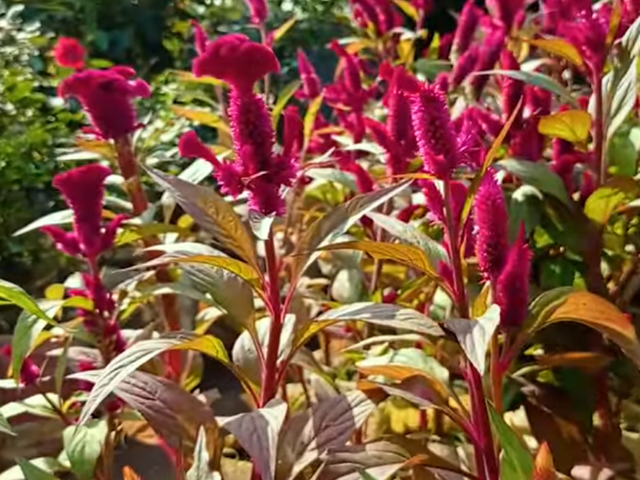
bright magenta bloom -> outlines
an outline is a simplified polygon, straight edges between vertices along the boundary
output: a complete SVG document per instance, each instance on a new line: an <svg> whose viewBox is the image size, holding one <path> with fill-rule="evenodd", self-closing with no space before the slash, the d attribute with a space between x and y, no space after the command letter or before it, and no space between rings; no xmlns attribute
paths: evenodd
<svg viewBox="0 0 640 480"><path fill-rule="evenodd" d="M460 58L456 61L452 71L449 77L450 88L455 89L460 86L465 79L474 71L478 62L480 54L480 48L477 44L470 47L467 51L462 54Z"/></svg>
<svg viewBox="0 0 640 480"><path fill-rule="evenodd" d="M474 202L475 242L476 254L480 270L488 281L496 282L505 264L508 250L508 215L505 200L501 189L492 172L487 172L478 190Z"/></svg>
<svg viewBox="0 0 640 480"><path fill-rule="evenodd" d="M314 99L320 95L322 91L322 84L316 72L305 53L302 49L298 49L297 54L297 61L298 69L302 83L302 92L299 92L298 98Z"/></svg>
<svg viewBox="0 0 640 480"><path fill-rule="evenodd" d="M479 24L480 19L482 15L482 10L476 6L474 0L467 0L467 1L460 14L453 41L452 50L453 54L457 57L467 50L471 44Z"/></svg>
<svg viewBox="0 0 640 480"><path fill-rule="evenodd" d="M517 16L523 9L525 2L524 0L486 0L486 5L492 17L498 20L505 28L509 32L513 26Z"/></svg>
<svg viewBox="0 0 640 480"><path fill-rule="evenodd" d="M66 232L58 227L53 226L43 227L42 230L50 236L60 250L70 255L82 255L89 260L94 260L103 252L111 247L118 227L124 221L124 216L117 216L103 229L102 224L102 205L104 193L104 181L112 173L109 169L99 164L89 164L54 176L53 184L62 194L66 202L73 212L73 232Z"/></svg>
<svg viewBox="0 0 640 480"><path fill-rule="evenodd" d="M86 70L77 72L65 79L59 87L59 95L63 97L74 97L80 102L89 117L96 134L107 139L118 139L131 133L137 128L136 115L132 102L134 98L147 98L150 94L149 84L140 79L135 78L135 71L127 67L113 67L106 70Z"/></svg>
<svg viewBox="0 0 640 480"><path fill-rule="evenodd" d="M505 76L501 78L501 88L502 102L503 118L505 121L510 118L524 93L524 83L518 80ZM511 51L505 48L502 52L500 59L501 68L504 70L520 70L520 66L517 60ZM520 123L522 108L515 122L516 125Z"/></svg>
<svg viewBox="0 0 640 480"><path fill-rule="evenodd" d="M269 13L267 2L266 0L245 0L248 7L250 11L250 16L252 24L259 25L264 24L268 17Z"/></svg>
<svg viewBox="0 0 640 480"><path fill-rule="evenodd" d="M62 67L71 68L78 70L83 69L85 64L86 51L83 45L76 38L62 37L58 39L58 40L52 52L54 58L57 64Z"/></svg>
<svg viewBox="0 0 640 480"><path fill-rule="evenodd" d="M500 27L491 30L480 45L480 50L476 64L475 71L484 71L493 69L500 58L500 54L505 43L506 37L504 28ZM470 81L471 89L477 100L479 98L489 79L489 75L476 75Z"/></svg>
<svg viewBox="0 0 640 480"><path fill-rule="evenodd" d="M445 96L441 90L434 86L425 84L415 94L411 95L411 102L412 122L419 151L424 161L426 170L440 179L448 179L459 164L458 145L457 136L452 124Z"/></svg>
<svg viewBox="0 0 640 480"><path fill-rule="evenodd" d="M529 280L532 255L526 241L524 228L521 224L516 241L511 247L504 267L497 281L495 294L497 303L501 309L501 327L506 328L518 328L526 318L528 313Z"/></svg>

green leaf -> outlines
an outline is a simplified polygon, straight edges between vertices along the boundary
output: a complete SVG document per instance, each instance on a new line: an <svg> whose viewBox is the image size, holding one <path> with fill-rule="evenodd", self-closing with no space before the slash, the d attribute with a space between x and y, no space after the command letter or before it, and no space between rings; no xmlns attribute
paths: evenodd
<svg viewBox="0 0 640 480"><path fill-rule="evenodd" d="M201 336L184 333L168 334L163 338L139 341L112 360L101 373L89 395L78 420L78 425L85 425L99 406L107 397L111 393L117 388L120 383L148 361L161 353L172 350L193 350L216 359L225 365L229 365L229 359L223 344L220 340L212 336ZM79 373L69 376L73 378L79 378Z"/></svg>
<svg viewBox="0 0 640 480"><path fill-rule="evenodd" d="M501 75L505 76L545 89L561 97L563 101L567 102L573 106L578 107L576 100L571 94L570 92L549 76L536 72L530 72L518 70L505 70L495 69L497 70L492 70L477 72L471 75Z"/></svg>
<svg viewBox="0 0 640 480"><path fill-rule="evenodd" d="M154 430L173 447L186 447L191 448L195 445L198 432L201 427L213 429L213 433L217 435L217 426L211 409L203 402L190 393L182 389L175 382L143 372L132 372L113 388L113 393L129 406L140 413ZM73 374L75 378L94 383L100 380L102 371L89 371Z"/></svg>
<svg viewBox="0 0 640 480"><path fill-rule="evenodd" d="M287 85L282 89L274 106L273 107L271 115L272 123L274 129L277 128L278 122L281 115L290 100L299 88L301 84L301 80L294 80Z"/></svg>
<svg viewBox="0 0 640 480"><path fill-rule="evenodd" d="M358 369L376 366L391 365L398 365L410 367L413 369L421 371L445 385L449 384L449 371L439 362L434 358L426 353L421 349L410 347L393 350L381 355L369 357L363 360L359 361L356 365Z"/></svg>
<svg viewBox="0 0 640 480"><path fill-rule="evenodd" d="M16 434L11 427L11 426L7 419L0 412L0 433L3 433L7 435L15 436Z"/></svg>
<svg viewBox="0 0 640 480"><path fill-rule="evenodd" d="M355 176L349 172L345 172L341 170L330 168L312 168L305 171L306 175L316 180L322 180L336 183L341 185L353 192L357 192L357 188Z"/></svg>
<svg viewBox="0 0 640 480"><path fill-rule="evenodd" d="M19 457L16 461L22 471L24 475L25 480L59 480L55 476L51 474L32 463Z"/></svg>
<svg viewBox="0 0 640 480"><path fill-rule="evenodd" d="M360 218L396 196L411 184L409 179L394 186L357 196L348 202L340 205L329 213L315 222L308 230L298 245L294 254L295 258L292 267L292 283L296 283L304 271L318 256L319 252L315 251L320 247L332 243L354 225Z"/></svg>
<svg viewBox="0 0 640 480"><path fill-rule="evenodd" d="M496 305L491 305L485 314L475 320L463 319L447 319L444 323L445 327L454 333L466 356L480 374L483 375L485 370L486 356L492 338L500 322L500 307Z"/></svg>
<svg viewBox="0 0 640 480"><path fill-rule="evenodd" d="M566 205L570 205L570 200L567 193L561 178L556 174L550 170L547 164L512 159L498 161L497 165L512 174L520 178L523 182L536 188L540 191L555 197Z"/></svg>
<svg viewBox="0 0 640 480"><path fill-rule="evenodd" d="M491 405L488 406L491 422L503 452L501 459L501 478L505 480L532 480L534 469L534 462L533 458L520 439L507 424L502 417Z"/></svg>
<svg viewBox="0 0 640 480"><path fill-rule="evenodd" d="M621 42L623 47L627 51L630 56L634 57L638 57L640 54L640 17L638 17L632 24L628 29L622 38Z"/></svg>
<svg viewBox="0 0 640 480"><path fill-rule="evenodd" d="M219 480L221 474L211 471L209 466L210 458L207 449L207 443L206 432L204 428L200 427L194 451L193 460L193 464L190 469L186 472L186 480Z"/></svg>
<svg viewBox="0 0 640 480"><path fill-rule="evenodd" d="M629 201L629 193L624 191L617 187L613 186L605 186L599 188L590 195L585 204L584 210L586 215L595 222L601 225L606 225L612 215L618 207Z"/></svg>
<svg viewBox="0 0 640 480"><path fill-rule="evenodd" d="M613 136L628 117L633 110L636 102L637 94L637 61L635 58L629 62L625 72L617 81L602 83L610 85L611 91L604 90L603 94L607 99L612 93L612 97L609 107L608 105L607 139L613 138Z"/></svg>
<svg viewBox="0 0 640 480"><path fill-rule="evenodd" d="M218 418L219 425L234 435L253 461L256 469L263 480L274 480L278 448L279 436L287 414L288 407L286 403L279 399L274 399L264 407L248 413L243 413L230 417Z"/></svg>
<svg viewBox="0 0 640 480"><path fill-rule="evenodd" d="M38 457L29 459L28 462L30 465L26 467L31 471L30 467L34 467L46 473L51 474L57 471L65 471L66 469L57 459L49 457ZM0 480L24 480L26 477L19 463L28 463L20 458L21 462L16 460L16 464L8 469L0 473ZM56 477L48 477L52 479Z"/></svg>
<svg viewBox="0 0 640 480"><path fill-rule="evenodd" d="M344 395L336 395L314 405L310 410L296 414L288 421L281 434L281 449L278 460L286 465L287 473L286 480L293 480L311 463L322 456L328 451L343 448L347 443L356 429L363 425L376 406L365 394L359 391L352 391Z"/></svg>
<svg viewBox="0 0 640 480"><path fill-rule="evenodd" d="M16 381L20 381L21 370L25 359L36 343L37 339L47 325L47 322L36 316L23 312L19 317L13 335L11 345L11 368L12 376Z"/></svg>
<svg viewBox="0 0 640 480"><path fill-rule="evenodd" d="M50 318L27 292L20 287L4 280L0 280L0 299L4 299L13 304L21 308L30 314L43 320L51 325L56 325L56 322Z"/></svg>
<svg viewBox="0 0 640 480"><path fill-rule="evenodd" d="M40 229L45 226L70 224L73 220L73 211L70 209L60 211L51 213L46 215L31 223L14 233L13 236L19 236L31 231Z"/></svg>
<svg viewBox="0 0 640 480"><path fill-rule="evenodd" d="M100 456L106 437L109 433L107 424L105 420L94 419L81 426L69 426L64 430L63 435L64 450L70 462L72 471L80 480L90 480L94 478L94 472L97 460Z"/></svg>
<svg viewBox="0 0 640 480"><path fill-rule="evenodd" d="M272 32L272 41L274 44L284 37L289 30L294 26L297 21L297 17L292 17L277 28Z"/></svg>
<svg viewBox="0 0 640 480"><path fill-rule="evenodd" d="M520 225L524 224L527 236L539 225L542 213L543 194L536 188L530 185L522 185L515 190L511 196L509 208L509 233L511 240L516 238Z"/></svg>
<svg viewBox="0 0 640 480"><path fill-rule="evenodd" d="M371 212L367 216L372 219L374 223L392 235L407 243L417 247L427 254L431 265L436 266L441 262L448 262L448 256L445 249L437 242L426 235L412 225L401 221L393 217L375 212Z"/></svg>
<svg viewBox="0 0 640 480"><path fill-rule="evenodd" d="M253 267L259 270L259 265L251 234L247 230L241 220L235 212L232 206L210 188L205 188L165 174L155 170L149 170L149 175L164 189L171 194L182 208L206 231L211 234L220 245L231 250L243 260Z"/></svg>
<svg viewBox="0 0 640 480"><path fill-rule="evenodd" d="M22 400L8 403L0 407L0 415L8 419L27 413L39 417L56 418L57 414L53 410L44 395L38 394ZM50 402L59 405L61 401L60 397L57 394L49 393L46 395Z"/></svg>

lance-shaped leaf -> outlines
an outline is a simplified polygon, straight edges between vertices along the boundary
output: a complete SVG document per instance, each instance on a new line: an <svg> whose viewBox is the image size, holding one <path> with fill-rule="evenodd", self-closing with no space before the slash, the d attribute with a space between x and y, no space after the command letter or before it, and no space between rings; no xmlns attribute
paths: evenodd
<svg viewBox="0 0 640 480"><path fill-rule="evenodd" d="M58 480L56 476L39 467L39 466L32 462L21 458L17 458L16 462L21 470L25 480Z"/></svg>
<svg viewBox="0 0 640 480"><path fill-rule="evenodd" d="M519 70L496 70L476 72L472 75L502 75L532 85L545 89L559 96L564 101L574 106L578 106L576 100L567 89L548 76L538 72L531 72Z"/></svg>
<svg viewBox="0 0 640 480"><path fill-rule="evenodd" d="M211 471L210 462L210 457L207 448L207 439L205 430L202 426L199 430L193 457L193 463L190 469L187 471L185 480L220 480L220 473Z"/></svg>
<svg viewBox="0 0 640 480"><path fill-rule="evenodd" d="M557 37L553 37L549 38L542 38L529 40L529 43L549 53L559 56L567 60L576 66L582 67L584 62L578 51L572 44L561 38Z"/></svg>
<svg viewBox="0 0 640 480"><path fill-rule="evenodd" d="M0 412L0 433L2 433L8 435L14 436L16 435L7 419Z"/></svg>
<svg viewBox="0 0 640 480"><path fill-rule="evenodd" d="M328 311L317 317L316 322L320 322L335 323L345 321L362 321L367 323L410 331L431 336L441 336L445 334L436 322L418 311L393 304L383 304L367 302L361 302L347 305Z"/></svg>
<svg viewBox="0 0 640 480"><path fill-rule="evenodd" d="M259 268L257 257L251 235L247 230L241 220L235 212L232 206L210 188L205 188L155 170L149 170L150 176L164 189L169 193L185 211L189 215L223 247L232 251L243 260L255 268Z"/></svg>
<svg viewBox="0 0 640 480"><path fill-rule="evenodd" d="M19 236L31 231L38 230L43 227L47 226L71 224L73 220L73 212L70 208L65 210L54 212L46 215L36 220L14 233L13 236Z"/></svg>
<svg viewBox="0 0 640 480"><path fill-rule="evenodd" d="M503 451L501 458L501 478L512 480L531 480L534 469L534 462L533 458L516 433L509 427L500 414L492 407L488 405L491 422L493 426L498 440Z"/></svg>
<svg viewBox="0 0 640 480"><path fill-rule="evenodd" d="M86 425L80 426L69 426L64 430L63 435L64 450L69 460L73 473L81 480L90 480L94 478L94 472L96 463L101 453L104 442L108 433L108 427L105 420L90 420Z"/></svg>
<svg viewBox="0 0 640 480"><path fill-rule="evenodd" d="M626 65L626 70L620 74L619 78L614 78L614 72L609 73L603 80L603 85L604 93L607 102L605 106L608 115L607 130L607 139L611 139L616 132L632 112L636 102L638 78L637 63L635 59ZM610 103L607 101L610 97Z"/></svg>
<svg viewBox="0 0 640 480"><path fill-rule="evenodd" d="M536 188L542 192L552 196L563 202L566 206L570 204L570 200L561 178L549 169L548 164L512 159L506 159L497 163L499 167L520 178L523 182Z"/></svg>
<svg viewBox="0 0 640 480"><path fill-rule="evenodd" d="M377 208L397 195L412 182L408 180L397 185L358 196L334 209L329 213L314 223L309 229L298 245L294 257L294 261L292 265L292 278L295 282L310 264L320 255L316 250L335 241L357 222L361 217Z"/></svg>
<svg viewBox="0 0 640 480"><path fill-rule="evenodd" d="M19 307L28 313L47 322L52 325L56 325L56 322L49 317L31 296L23 289L17 285L11 283L0 279L0 299L5 300Z"/></svg>
<svg viewBox="0 0 640 480"><path fill-rule="evenodd" d="M328 451L344 447L356 429L362 425L377 405L360 391L353 391L343 395L338 395L327 399L313 406L310 410L297 414L288 421L282 433L280 458L289 459L284 461L288 470L284 478L292 480L312 462Z"/></svg>
<svg viewBox="0 0 640 480"><path fill-rule="evenodd" d="M302 82L299 80L293 80L282 89L275 104L272 109L271 118L274 129L277 128L278 122L282 113L287 105L289 101L300 87ZM288 24L292 21L296 21L295 17L286 22L283 26Z"/></svg>
<svg viewBox="0 0 640 480"><path fill-rule="evenodd" d="M107 366L94 381L95 385L90 393L78 420L78 425L83 425L90 419L92 414L107 397L111 393L116 391L117 387L136 370L157 355L170 350L189 350L196 351L216 359L226 365L231 364L223 344L220 340L212 336L201 336L185 333L169 334L163 338L141 341L133 345L119 355L111 362ZM69 378L85 378L85 372L72 374Z"/></svg>
<svg viewBox="0 0 640 480"><path fill-rule="evenodd" d="M454 333L467 357L482 376L484 374L486 359L486 355L492 338L500 322L500 307L497 305L492 305L482 316L474 320L464 319L449 319L445 320L445 327Z"/></svg>
<svg viewBox="0 0 640 480"><path fill-rule="evenodd" d="M184 445L191 446L195 445L198 432L201 426L215 431L217 427L213 413L207 405L188 392L180 388L176 383L160 377L143 372L132 372L113 389L113 393L131 407L139 412L147 421L153 429L175 448ZM100 378L100 371L89 371L74 374L73 378L96 383Z"/></svg>
<svg viewBox="0 0 640 480"><path fill-rule="evenodd" d="M251 457L259 474L263 480L274 480L277 456L279 435L285 419L288 407L286 403L278 399L274 399L264 407L249 413L244 413L230 417L218 418L218 424L233 434Z"/></svg>
<svg viewBox="0 0 640 480"><path fill-rule="evenodd" d="M408 223L403 222L393 217L376 212L372 212L367 215L380 227L401 240L407 243L419 248L426 253L432 266L437 267L439 263L448 261L448 256L445 249L440 244L423 233L414 226Z"/></svg>

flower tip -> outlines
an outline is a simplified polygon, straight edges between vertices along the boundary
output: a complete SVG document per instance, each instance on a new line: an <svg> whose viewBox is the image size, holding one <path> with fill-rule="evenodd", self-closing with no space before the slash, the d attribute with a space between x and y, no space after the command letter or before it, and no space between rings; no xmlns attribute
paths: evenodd
<svg viewBox="0 0 640 480"><path fill-rule="evenodd" d="M61 37L58 40L52 51L53 56L57 64L62 67L71 68L78 70L84 68L85 63L86 51L84 47L77 39L68 37Z"/></svg>
<svg viewBox="0 0 640 480"><path fill-rule="evenodd" d="M191 20L191 25L193 29L194 41L196 52L200 55L205 52L208 41L208 37L204 29L201 24L194 20Z"/></svg>
<svg viewBox="0 0 640 480"><path fill-rule="evenodd" d="M179 152L182 157L191 158L200 158L204 159L213 165L218 166L219 162L217 158L210 148L203 143L194 131L189 131L182 135L179 140L178 147Z"/></svg>
<svg viewBox="0 0 640 480"><path fill-rule="evenodd" d="M53 186L59 190L65 195L69 191L81 186L88 186L101 188L107 177L112 173L109 168L98 163L94 163L79 167L73 169L56 175L52 182Z"/></svg>

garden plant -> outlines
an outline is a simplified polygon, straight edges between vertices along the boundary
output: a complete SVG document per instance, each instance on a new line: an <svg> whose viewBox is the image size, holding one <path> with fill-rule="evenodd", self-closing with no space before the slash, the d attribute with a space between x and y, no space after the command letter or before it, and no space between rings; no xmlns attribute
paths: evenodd
<svg viewBox="0 0 640 480"><path fill-rule="evenodd" d="M295 81L285 83L276 45L297 26L295 17L272 29L266 0L247 0L250 34L210 32L193 20L190 37L195 52L190 71L172 71L189 94L177 97L169 114L180 119L170 130L139 114L138 105L156 93L133 68L117 65L94 68L80 39L60 37L51 53L61 78L56 94L72 108L83 110L87 123L75 133L74 164L65 163L51 182L68 208L35 220L17 232L17 239L40 236L67 258L77 272L44 289L43 298L7 281L0 281L2 308L21 309L10 343L1 349L6 373L0 384L0 459L13 461L0 479L124 479L383 480L391 478L509 480L640 478L640 342L636 333L640 296L640 224L638 60L640 53L640 3L636 0L487 0L482 7L468 0L457 17L456 31L440 35L425 28L438 0L350 0L347 11L352 33L325 46L338 62L331 82L322 81L304 49L297 50ZM133 441L151 445L172 468L149 475L115 459ZM236 395L217 374L203 384L210 368L228 368L243 391ZM235 395L236 411L217 413L214 397ZM44 455L28 439L50 440Z"/></svg>

